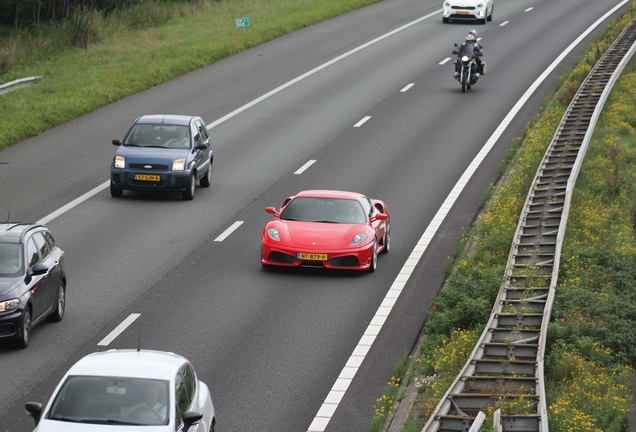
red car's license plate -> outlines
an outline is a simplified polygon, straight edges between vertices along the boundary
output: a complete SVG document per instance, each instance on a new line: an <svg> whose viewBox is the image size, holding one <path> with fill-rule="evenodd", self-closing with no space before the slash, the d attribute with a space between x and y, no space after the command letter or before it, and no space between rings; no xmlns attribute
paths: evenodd
<svg viewBox="0 0 636 432"><path fill-rule="evenodd" d="M152 175L136 174L135 177L136 180L149 181L160 181L160 176L158 175Z"/></svg>
<svg viewBox="0 0 636 432"><path fill-rule="evenodd" d="M307 260L318 261L325 261L329 258L327 254L306 253L298 253L297 255L297 259Z"/></svg>

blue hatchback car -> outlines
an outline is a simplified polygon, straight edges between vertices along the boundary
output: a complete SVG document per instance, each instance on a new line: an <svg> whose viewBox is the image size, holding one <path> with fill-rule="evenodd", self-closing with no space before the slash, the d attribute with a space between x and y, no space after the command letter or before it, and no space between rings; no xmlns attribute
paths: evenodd
<svg viewBox="0 0 636 432"><path fill-rule="evenodd" d="M138 118L125 135L123 141L113 140L113 144L119 147L112 161L110 191L112 197L121 197L124 190L149 191L182 191L183 199L190 200L194 199L196 182L200 181L201 187L209 187L211 183L213 156L208 133L201 117L176 115L146 115Z"/></svg>

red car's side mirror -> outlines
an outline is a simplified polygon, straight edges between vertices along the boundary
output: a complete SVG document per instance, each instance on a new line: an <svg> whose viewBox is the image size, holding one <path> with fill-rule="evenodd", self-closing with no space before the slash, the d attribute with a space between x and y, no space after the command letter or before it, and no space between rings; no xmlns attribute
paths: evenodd
<svg viewBox="0 0 636 432"><path fill-rule="evenodd" d="M378 220L387 220L388 218L389 217L385 214L381 213L377 213L377 214L373 216L370 220L372 222Z"/></svg>
<svg viewBox="0 0 636 432"><path fill-rule="evenodd" d="M268 213L272 214L273 216L278 217L279 215L275 208L276 207L266 207L265 211Z"/></svg>

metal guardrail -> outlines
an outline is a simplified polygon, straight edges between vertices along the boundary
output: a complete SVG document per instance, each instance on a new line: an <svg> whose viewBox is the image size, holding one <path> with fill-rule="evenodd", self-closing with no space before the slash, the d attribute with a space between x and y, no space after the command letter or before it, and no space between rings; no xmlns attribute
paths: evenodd
<svg viewBox="0 0 636 432"><path fill-rule="evenodd" d="M0 85L0 95L4 94L19 88L28 86L34 81L43 77L41 76L32 77L24 78L16 80Z"/></svg>
<svg viewBox="0 0 636 432"><path fill-rule="evenodd" d="M496 411L494 428L499 432L549 432L544 380L544 359L547 329L556 289L561 248L565 232L573 188L599 115L611 89L624 67L636 50L636 19L630 22L588 75L571 102L545 154L526 199L513 240L502 285L486 327L465 366L444 396L421 432L450 432L479 430L485 410L501 400L524 402L530 408L526 414L516 414Z"/></svg>

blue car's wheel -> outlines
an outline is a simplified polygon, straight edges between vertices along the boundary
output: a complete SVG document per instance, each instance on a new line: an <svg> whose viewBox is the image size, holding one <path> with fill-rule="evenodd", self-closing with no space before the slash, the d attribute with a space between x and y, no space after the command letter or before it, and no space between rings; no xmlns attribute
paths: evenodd
<svg viewBox="0 0 636 432"><path fill-rule="evenodd" d="M121 197L123 194L123 190L118 188L111 182L110 185L110 192L112 197Z"/></svg>
<svg viewBox="0 0 636 432"><path fill-rule="evenodd" d="M194 198L196 185L196 178L193 172L190 177L190 181L189 185L187 189L183 191L182 195L184 200L191 200Z"/></svg>

